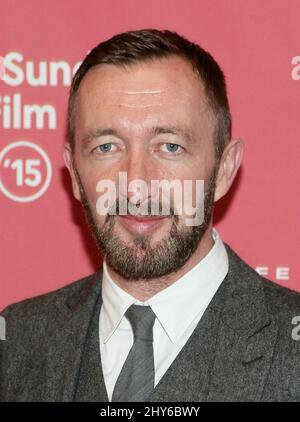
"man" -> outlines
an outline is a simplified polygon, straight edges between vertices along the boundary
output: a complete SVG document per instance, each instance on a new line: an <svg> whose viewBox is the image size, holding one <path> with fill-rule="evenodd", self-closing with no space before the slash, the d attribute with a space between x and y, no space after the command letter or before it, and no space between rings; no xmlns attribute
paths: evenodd
<svg viewBox="0 0 300 422"><path fill-rule="evenodd" d="M5 401L291 401L300 399L299 343L292 334L294 317L300 314L300 295L261 277L242 260L220 237L213 225L213 206L230 188L242 161L243 142L231 139L231 119L223 73L209 53L175 33L155 30L142 30L120 34L99 45L88 54L74 78L69 99L68 122L69 141L65 146L64 158L71 176L74 196L83 204L86 217L104 259L103 268L96 273L57 291L10 306L3 312L7 325L7 340L1 343L0 398ZM180 187L187 181L204 181L204 191L200 202L196 192L191 191L189 199L197 205L180 209L178 197L168 201L161 190L152 188L152 180L178 181ZM103 181L110 181L120 196L108 196L106 212L103 201L99 201ZM190 225L189 220L202 207L204 211L199 223ZM126 189L119 176L125 176L132 189ZM150 198L158 211L149 213ZM163 204L171 206L167 214L162 212ZM124 204L131 207L132 212L124 213ZM142 180L148 189L140 189Z"/></svg>

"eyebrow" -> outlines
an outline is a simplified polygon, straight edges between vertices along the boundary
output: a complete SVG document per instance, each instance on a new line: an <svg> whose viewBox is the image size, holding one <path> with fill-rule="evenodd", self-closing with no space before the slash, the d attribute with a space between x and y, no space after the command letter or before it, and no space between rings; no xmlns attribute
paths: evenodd
<svg viewBox="0 0 300 422"><path fill-rule="evenodd" d="M151 128L147 131L149 135L156 136L162 134L172 134L176 136L179 136L185 139L190 143L195 143L188 131L187 131L182 128L177 127L173 126L158 126ZM87 146L95 139L104 136L108 136L110 135L122 139L122 137L117 130L110 128L100 128L88 131L87 135L82 139L83 144Z"/></svg>

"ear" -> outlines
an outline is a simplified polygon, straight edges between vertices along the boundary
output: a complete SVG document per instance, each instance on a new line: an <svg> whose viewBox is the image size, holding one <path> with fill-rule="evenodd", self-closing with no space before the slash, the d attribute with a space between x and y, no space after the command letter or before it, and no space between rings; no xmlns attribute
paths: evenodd
<svg viewBox="0 0 300 422"><path fill-rule="evenodd" d="M237 140L231 140L224 150L221 158L217 177L215 193L214 200L216 202L227 193L231 186L234 180L241 163L244 149L244 142L239 139Z"/></svg>
<svg viewBox="0 0 300 422"><path fill-rule="evenodd" d="M64 149L63 156L65 164L69 171L71 177L72 183L73 194L76 199L80 201L81 200L80 191L77 181L74 164L73 155L70 144L69 143L65 143L64 145Z"/></svg>

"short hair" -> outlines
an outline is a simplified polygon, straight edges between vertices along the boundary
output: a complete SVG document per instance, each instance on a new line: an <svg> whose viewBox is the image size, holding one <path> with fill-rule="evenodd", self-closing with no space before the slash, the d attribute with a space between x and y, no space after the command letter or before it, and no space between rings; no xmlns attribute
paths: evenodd
<svg viewBox="0 0 300 422"><path fill-rule="evenodd" d="M77 92L83 78L92 67L102 64L112 64L116 66L125 67L130 64L174 56L178 56L183 58L192 65L193 69L203 83L208 105L216 118L214 133L215 156L218 162L221 157L224 149L231 138L232 122L227 94L225 77L220 67L211 54L198 45L192 42L175 32L167 30L147 29L131 31L118 34L107 40L99 44L93 49L89 53L81 64L74 76L71 84L68 107L67 135L73 153L75 149L74 116Z"/></svg>

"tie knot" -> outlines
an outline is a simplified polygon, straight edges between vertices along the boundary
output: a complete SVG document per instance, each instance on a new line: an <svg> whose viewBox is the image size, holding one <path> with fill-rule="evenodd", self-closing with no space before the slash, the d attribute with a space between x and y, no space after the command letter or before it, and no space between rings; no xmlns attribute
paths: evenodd
<svg viewBox="0 0 300 422"><path fill-rule="evenodd" d="M153 342L153 327L156 317L150 306L131 305L126 312L125 315L131 324L134 336L134 340L138 339L145 341Z"/></svg>

